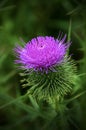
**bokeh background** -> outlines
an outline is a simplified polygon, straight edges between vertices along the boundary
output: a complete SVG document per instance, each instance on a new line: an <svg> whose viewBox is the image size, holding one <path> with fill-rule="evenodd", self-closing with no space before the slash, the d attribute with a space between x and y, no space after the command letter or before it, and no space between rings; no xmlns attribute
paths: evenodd
<svg viewBox="0 0 86 130"><path fill-rule="evenodd" d="M42 119L38 117L36 119L36 115L32 117L33 113L32 114L32 115L29 114L27 108L24 104L20 103L19 105L18 100L15 104L15 99L21 95L23 95L25 90L23 91L21 87L20 80L21 77L19 76L18 71L19 71L14 63L15 55L14 57L13 49L17 43L19 44L23 44L23 42L28 42L31 38L36 37L40 35L46 36L53 36L57 39L59 32L63 32L63 34L69 34L69 38L70 37L72 42L69 53L72 54L72 58L76 61L78 70L78 73L82 75L80 76L81 80L81 87L80 91L86 91L86 74L85 76L86 70L86 0L0 0L0 130L12 130L16 129L27 130L45 130L45 127L43 126L43 122L47 122L42 120ZM77 117L79 121L79 125L80 127L79 129L76 125L75 130L86 130L86 94L84 94L77 100L79 101L79 105L77 105L78 109L78 113L79 117ZM14 101L14 105L13 105L8 102L13 101ZM57 130L56 127L52 127L53 130ZM74 113L75 115L76 117L76 113ZM75 128L70 128L73 129Z"/></svg>

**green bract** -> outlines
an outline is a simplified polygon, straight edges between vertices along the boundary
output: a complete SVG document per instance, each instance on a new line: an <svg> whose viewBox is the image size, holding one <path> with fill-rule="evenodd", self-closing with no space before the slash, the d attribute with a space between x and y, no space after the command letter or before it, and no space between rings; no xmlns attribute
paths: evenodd
<svg viewBox="0 0 86 130"><path fill-rule="evenodd" d="M50 71L46 74L47 73L43 73L39 71L40 72L33 71L30 73L26 73L22 76L26 76L24 82L25 82L27 83L23 84L23 87L27 87L27 90L28 94L34 95L32 96L36 98L39 100L45 100L49 102L54 101L52 100L57 99L58 101L64 97L64 96L68 94L72 94L76 87L76 85L78 81L78 77L76 73L76 67L73 61L70 58L68 61L68 59L60 65L55 67L55 73L54 71Z"/></svg>

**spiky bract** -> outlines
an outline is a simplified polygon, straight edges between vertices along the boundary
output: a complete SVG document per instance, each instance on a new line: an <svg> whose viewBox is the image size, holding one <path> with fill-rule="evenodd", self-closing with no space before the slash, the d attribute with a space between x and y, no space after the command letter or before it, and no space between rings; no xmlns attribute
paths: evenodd
<svg viewBox="0 0 86 130"><path fill-rule="evenodd" d="M73 61L71 60L69 60L63 63L59 66L56 66L55 68L55 72L49 71L49 73L48 74L39 72L32 71L32 72L28 74L29 73L24 74L27 75L26 84L23 84L23 87L27 87L27 89L28 93L32 94L35 97L40 100L43 99L41 100L46 100L48 101L52 99L57 98L59 100L65 96L65 95L69 94L74 91L73 90L77 83L77 81L76 68Z"/></svg>

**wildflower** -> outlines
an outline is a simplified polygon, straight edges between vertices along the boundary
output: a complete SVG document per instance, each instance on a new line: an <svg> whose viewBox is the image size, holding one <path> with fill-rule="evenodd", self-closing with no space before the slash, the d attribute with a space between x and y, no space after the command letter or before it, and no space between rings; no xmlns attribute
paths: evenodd
<svg viewBox="0 0 86 130"><path fill-rule="evenodd" d="M44 36L40 36L36 38L34 38L30 41L23 47L18 46L15 50L18 56L18 60L16 60L16 63L20 63L24 69L30 70L28 69L41 70L39 71L45 70L46 72L51 68L54 66L61 64L63 61L64 63L64 58L67 50L69 46L69 44L65 43L66 36L64 36L62 40L57 39L53 39L55 38L49 36L43 37Z"/></svg>
<svg viewBox="0 0 86 130"><path fill-rule="evenodd" d="M18 46L15 49L18 59L17 58L16 63L21 64L22 69L23 68L29 72L29 70L33 70L32 71L31 73L26 73L22 74L27 77L24 78L24 81L26 81L24 85L23 83L23 87L27 87L27 92L31 94L35 97L40 100L45 100L51 102L53 102L53 100L59 100L69 93L73 92L76 86L78 79L76 73L76 67L71 59L72 58L68 58L67 53L67 51L70 45L70 42L65 42L66 38L66 34L61 40L61 38L55 39L52 37L48 36L42 37L44 36L40 36L36 38L34 38L25 45L24 47ZM55 71L54 73L54 69L55 67ZM45 72L47 73L42 73Z"/></svg>

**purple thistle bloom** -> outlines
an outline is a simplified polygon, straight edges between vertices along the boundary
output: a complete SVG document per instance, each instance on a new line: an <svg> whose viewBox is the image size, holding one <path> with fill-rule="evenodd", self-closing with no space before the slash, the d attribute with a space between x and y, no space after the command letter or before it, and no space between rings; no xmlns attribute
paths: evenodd
<svg viewBox="0 0 86 130"><path fill-rule="evenodd" d="M20 63L24 69L30 70L31 69L38 70L42 71L43 70L47 71L48 70L54 66L59 65L63 62L64 62L64 57L65 59L66 52L70 44L69 42L69 44L65 43L66 35L61 39L54 39L54 37L48 36L42 37L44 36L40 36L36 38L34 38L25 45L24 47L18 46L15 48L15 52L17 53L18 60L16 60L16 63Z"/></svg>

